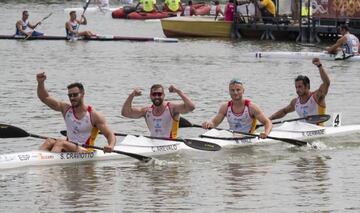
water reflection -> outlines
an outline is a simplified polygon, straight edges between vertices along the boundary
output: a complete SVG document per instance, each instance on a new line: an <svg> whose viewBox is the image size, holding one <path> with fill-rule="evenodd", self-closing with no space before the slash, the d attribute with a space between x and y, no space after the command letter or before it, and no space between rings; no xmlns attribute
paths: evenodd
<svg viewBox="0 0 360 213"><path fill-rule="evenodd" d="M301 157L297 160L292 162L294 166L293 170L289 172L292 178L289 180L293 182L293 189L297 192L297 196L299 196L298 202L310 207L318 207L325 206L329 205L330 197L330 189L332 186L329 175L330 166L328 165L327 161L331 159L329 156L325 156L315 155L317 156Z"/></svg>

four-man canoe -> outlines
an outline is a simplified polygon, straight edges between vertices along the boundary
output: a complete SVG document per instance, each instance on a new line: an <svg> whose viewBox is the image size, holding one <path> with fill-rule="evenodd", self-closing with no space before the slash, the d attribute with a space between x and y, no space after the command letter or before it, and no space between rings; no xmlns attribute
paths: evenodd
<svg viewBox="0 0 360 213"><path fill-rule="evenodd" d="M343 59L342 57L338 58L337 58L335 54L329 54L326 52L282 52L278 51L280 52L258 52L250 53L251 57L262 58L267 58L274 59L278 58L293 59L307 59L318 58L322 60L339 60L356 61L360 61L360 56L352 56L348 58Z"/></svg>
<svg viewBox="0 0 360 213"><path fill-rule="evenodd" d="M143 42L147 41L162 42L178 42L178 40L173 38L169 38L151 37L130 37L122 36L102 35L97 35L99 36L89 38L81 37L82 38L78 38L75 40L94 41L136 41ZM28 40L69 40L64 36L50 36L44 35L46 36L32 36L27 39ZM25 36L4 35L0 35L0 39L25 40Z"/></svg>

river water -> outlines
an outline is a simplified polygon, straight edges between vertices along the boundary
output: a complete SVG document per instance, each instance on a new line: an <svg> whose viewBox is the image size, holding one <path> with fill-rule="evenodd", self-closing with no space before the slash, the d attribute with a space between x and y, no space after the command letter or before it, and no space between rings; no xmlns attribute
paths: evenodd
<svg viewBox="0 0 360 213"><path fill-rule="evenodd" d="M284 143L269 145L223 149L218 152L187 152L159 157L166 164L158 165L142 165L131 159L72 165L57 165L0 171L0 212L248 212L360 212L360 176L359 133L344 137L325 139L316 142L322 144L321 149L295 149ZM60 137L59 131L65 128L60 114L51 110L39 101L36 95L36 72L45 71L48 77L46 85L51 95L62 100L66 100L66 85L75 81L83 81L86 91L86 101L103 113L111 127L117 132L148 135L144 120L124 119L120 114L120 109L128 94L136 87L144 88L144 95L135 99L135 105L149 104L148 91L151 84L160 83L167 87L173 84L190 96L196 105L196 110L185 117L194 123L201 123L215 115L220 103L228 100L227 83L234 77L241 79L245 86L245 95L259 105L267 115L286 105L296 95L293 80L299 74L309 75L312 89L317 89L321 81L316 67L312 65L311 60L256 60L243 54L254 51L281 51L316 50L285 42L263 42L252 40L235 42L215 39L180 39L178 43L104 42L26 41L0 40L0 114L1 122L18 126L32 133ZM360 111L359 82L360 76L358 62L332 61L322 61L331 78L331 86L327 98L328 114L342 113L342 125L359 124ZM82 7L83 1L49 1L45 3L22 1L1 1L0 6L0 34L13 34L15 22L20 19L22 10L30 10L30 21L35 22L52 11L53 15L37 29L51 35L63 35L67 16L62 9L69 7ZM109 14L87 14L89 25L80 29L91 29L99 34L110 35L160 37L164 36L159 22L150 22L112 19ZM30 138L0 139L0 154L36 150L42 140ZM202 133L201 129L180 129L181 137L193 137ZM166 94L169 100L180 100L175 94ZM293 118L297 116L292 113L285 118ZM221 126L227 128L225 121Z"/></svg>

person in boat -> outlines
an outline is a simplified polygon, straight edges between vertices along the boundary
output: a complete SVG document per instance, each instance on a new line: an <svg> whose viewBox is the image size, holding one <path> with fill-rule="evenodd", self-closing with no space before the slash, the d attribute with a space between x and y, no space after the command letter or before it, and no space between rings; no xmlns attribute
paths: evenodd
<svg viewBox="0 0 360 213"><path fill-rule="evenodd" d="M41 24L41 22L38 22L34 25L32 25L28 20L29 14L30 13L26 10L22 12L22 17L20 20L16 22L16 31L15 35L26 36L42 36L45 34L34 30L37 26Z"/></svg>
<svg viewBox="0 0 360 213"><path fill-rule="evenodd" d="M136 6L135 5L135 9L136 11L141 4L142 6L141 11L143 12L150 13L154 12L159 11L159 10L156 4L156 0L140 0Z"/></svg>
<svg viewBox="0 0 360 213"><path fill-rule="evenodd" d="M264 23L272 23L273 19L275 16L276 8L274 2L271 0L259 0L257 3L258 6Z"/></svg>
<svg viewBox="0 0 360 213"><path fill-rule="evenodd" d="M234 13L235 7L234 0L228 0L228 2L225 6L224 13L224 21L233 21L234 17Z"/></svg>
<svg viewBox="0 0 360 213"><path fill-rule="evenodd" d="M217 20L217 18L219 15L224 16L224 12L222 10L218 0L216 0L214 3L214 5L211 5L210 14L210 15L215 16L215 20Z"/></svg>
<svg viewBox="0 0 360 213"><path fill-rule="evenodd" d="M342 56L344 58L355 55L359 55L359 39L354 35L349 32L349 28L345 25L341 25L340 28L340 33L342 37L338 39L336 43L330 47L326 47L326 51L331 54L336 54L340 53Z"/></svg>
<svg viewBox="0 0 360 213"><path fill-rule="evenodd" d="M180 0L165 0L164 5L164 11L169 12L178 12L183 11L183 7Z"/></svg>
<svg viewBox="0 0 360 213"><path fill-rule="evenodd" d="M66 36L69 40L72 39L79 37L83 37L90 38L96 36L96 34L94 34L90 31L78 31L80 24L82 25L86 25L87 24L87 20L85 16L83 14L80 20L78 20L76 19L77 15L76 16L76 11L72 11L68 14L70 15L70 20L65 23L66 35Z"/></svg>
<svg viewBox="0 0 360 213"><path fill-rule="evenodd" d="M84 103L85 90L81 83L73 83L67 86L70 103L57 100L51 96L49 94L45 87L45 81L47 78L46 73L42 72L37 74L36 78L38 83L37 88L37 94L39 99L50 108L54 110L62 113L66 125L67 133L67 140L59 139L46 139L44 143L40 147L39 149L54 152L80 152L82 153L92 151L83 147L87 145L93 145L97 136L99 131L106 137L108 144L104 146L104 152L112 152L116 142L116 139L114 134L107 124L105 118L91 106ZM77 143L77 145L71 142Z"/></svg>
<svg viewBox="0 0 360 213"><path fill-rule="evenodd" d="M260 134L260 138L264 139L269 135L272 128L272 123L265 115L259 106L258 106L249 99L244 98L244 91L245 91L243 83L239 79L234 79L229 82L229 92L231 100L225 103L221 104L218 113L209 121L203 122L202 127L206 129L216 128L224 119L226 117L229 124L230 130L242 132L253 133L256 127L256 121L259 120L264 126L264 131Z"/></svg>
<svg viewBox="0 0 360 213"><path fill-rule="evenodd" d="M189 4L185 6L183 12L182 10L181 16L191 16L196 15L196 11L194 7L193 8L193 4L192 0L189 0L188 3Z"/></svg>
<svg viewBox="0 0 360 213"><path fill-rule="evenodd" d="M291 100L290 104L276 112L269 117L270 120L277 119L281 118L288 114L288 113L296 111L299 117L304 117L312 115L325 114L326 112L326 105L325 98L328 92L330 84L330 79L327 73L320 62L319 58L315 58L311 61L318 69L322 83L318 89L314 91L310 91L310 79L306 76L300 75L295 78L295 86L298 97Z"/></svg>
<svg viewBox="0 0 360 213"><path fill-rule="evenodd" d="M139 88L134 89L132 93L129 95L124 104L121 111L122 116L130 118L145 118L146 123L153 137L176 138L178 130L179 124L180 114L185 114L194 110L195 106L191 99L179 89L172 85L169 88L169 92L178 94L181 98L183 102L175 102L165 101L165 94L164 87L159 84L153 84L150 89L150 98L153 104L150 106L140 107L136 107L132 106L133 98L139 96L142 94Z"/></svg>

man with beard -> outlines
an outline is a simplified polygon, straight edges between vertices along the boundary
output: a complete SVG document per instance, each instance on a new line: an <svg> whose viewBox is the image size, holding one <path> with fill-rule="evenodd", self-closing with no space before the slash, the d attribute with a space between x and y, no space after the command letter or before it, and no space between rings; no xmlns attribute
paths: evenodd
<svg viewBox="0 0 360 213"><path fill-rule="evenodd" d="M93 109L90 105L85 105L84 100L85 91L83 85L80 83L72 83L67 87L70 104L66 102L56 100L56 99L50 96L45 88L45 81L47 77L44 72L36 74L38 84L37 89L37 94L40 100L53 110L61 112L64 118L67 130L67 140L57 139L52 139L48 138L40 147L39 149L54 152L80 152L82 153L92 151L85 148L88 145L94 145L94 143L99 131L107 138L108 144L104 146L104 152L112 152L116 142L115 134L110 129L107 124L104 117L98 112Z"/></svg>
<svg viewBox="0 0 360 213"><path fill-rule="evenodd" d="M318 67L322 83L318 89L312 92L310 90L310 81L307 76L299 75L295 80L295 86L298 97L292 99L289 105L281 109L270 116L270 120L282 118L287 114L291 112L296 111L299 116L302 117L311 116L309 115L325 114L326 110L326 106L325 99L326 95L327 95L330 84L330 80L328 75L324 69L319 59L320 58L314 58L312 61L313 64Z"/></svg>
<svg viewBox="0 0 360 213"><path fill-rule="evenodd" d="M241 132L252 133L255 131L256 125L256 121L259 120L264 126L264 132L260 133L260 138L265 139L269 135L272 128L272 123L265 115L259 107L249 99L245 99L243 96L245 90L242 82L237 79L232 79L229 84L229 93L231 97L231 100L221 105L219 110L217 114L211 121L207 121L202 124L203 129L207 129L216 128L223 120L226 116L229 124L230 130Z"/></svg>
<svg viewBox="0 0 360 213"><path fill-rule="evenodd" d="M122 116L130 118L139 118L144 117L147 125L151 133L151 136L155 137L176 138L178 130L179 124L180 114L184 114L192 111L196 108L193 103L189 97L184 94L181 90L172 85L168 88L170 93L176 93L182 98L183 102L179 103L164 101L165 95L163 86L158 84L154 84L150 89L150 98L153 104L152 106L148 107L133 107L132 104L134 97L141 95L141 90L138 88L134 89L132 93L129 95L124 104L121 112Z"/></svg>

